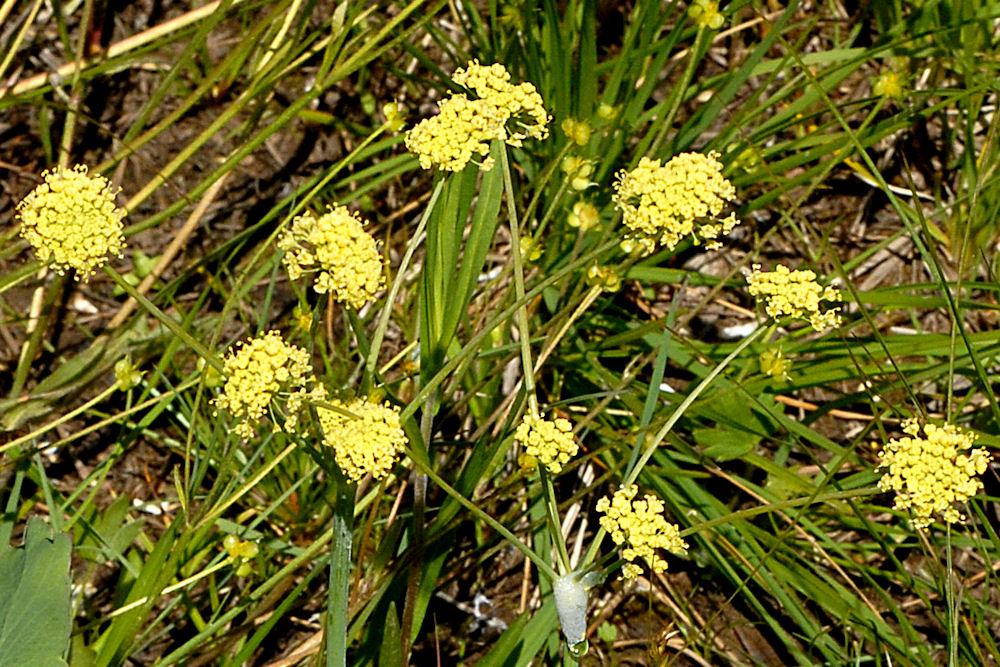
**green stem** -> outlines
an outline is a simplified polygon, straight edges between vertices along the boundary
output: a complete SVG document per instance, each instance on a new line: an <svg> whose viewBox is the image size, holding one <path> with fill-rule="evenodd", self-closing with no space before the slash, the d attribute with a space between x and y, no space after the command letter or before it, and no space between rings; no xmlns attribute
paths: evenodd
<svg viewBox="0 0 1000 667"><path fill-rule="evenodd" d="M559 562L560 574L568 574L571 570L571 562L562 532L558 512L558 506L555 496L551 478L543 465L539 462L538 469L542 485L545 505L551 539L555 545Z"/></svg>
<svg viewBox="0 0 1000 667"><path fill-rule="evenodd" d="M49 317L53 310L55 301L61 292L67 278L63 275L58 275L48 287L39 287L38 289L45 290L44 299L40 308L27 342L22 348L21 353L8 397L9 401L15 399L19 396L23 389L30 371L31 364L41 344L41 339L48 325Z"/></svg>
<svg viewBox="0 0 1000 667"><path fill-rule="evenodd" d="M954 587L952 540L951 522L946 522L946 568L944 585L946 598L947 630L948 658L948 667L954 667L959 664L957 660L958 644L958 615L957 602Z"/></svg>
<svg viewBox="0 0 1000 667"><path fill-rule="evenodd" d="M504 181L504 186L507 203L508 219L511 235L511 246L514 275L515 297L519 305L516 313L517 325L520 335L520 346L524 384L530 411L533 415L539 414L533 374L530 344L530 333L525 296L523 265L520 248L520 234L506 145L500 150Z"/></svg>
<svg viewBox="0 0 1000 667"><path fill-rule="evenodd" d="M709 373L677 407L647 446L642 455L631 470L627 471L621 487L627 487L635 482L642 469L669 432L691 405L728 366L735 359L755 340L764 332L769 330L769 327L760 326L741 341L733 351Z"/></svg>
<svg viewBox="0 0 1000 667"><path fill-rule="evenodd" d="M370 343L370 351L366 361L361 387L362 392L368 392L373 384L381 346L392 314L392 307L401 288L406 271L409 266L413 256L422 239L424 230L438 199L444 183L444 179L439 179L435 186L430 199L418 224L417 228L411 237L386 299Z"/></svg>
<svg viewBox="0 0 1000 667"><path fill-rule="evenodd" d="M530 341L530 326L527 313L527 302L525 298L524 269L520 246L521 237L519 227L512 181L506 145L500 150L510 230L514 280L516 301L520 304L516 311L517 325L520 334L519 338L524 386L530 414L538 417L538 405L534 381L534 365L532 359ZM570 571L570 560L567 547L560 527L557 504L551 479L539 462L539 470L548 521L550 537L555 545L561 572L566 573Z"/></svg>
<svg viewBox="0 0 1000 667"><path fill-rule="evenodd" d="M648 151L651 155L657 154L684 100L684 92L688 90L698 62L697 57L701 50L706 32L706 27L699 25L694 44L690 51L690 57L680 80L673 88L674 94L667 113L658 130L657 134Z"/></svg>
<svg viewBox="0 0 1000 667"><path fill-rule="evenodd" d="M183 325L166 314L139 292L119 275L114 269L106 265L103 268L105 274L112 278L117 285L122 288L124 292L134 299L151 315L179 338L191 349L208 363L222 373L223 366L219 358L200 342L184 329Z"/></svg>
<svg viewBox="0 0 1000 667"><path fill-rule="evenodd" d="M507 528L471 501L466 498L430 468L429 464L421 458L413 457L411 453L407 452L416 467L442 490L454 499L472 514L484 522L492 528L511 545L523 553L538 569L545 576L551 581L555 581L559 576L554 569Z"/></svg>
<svg viewBox="0 0 1000 667"><path fill-rule="evenodd" d="M27 434L1 446L0 447L0 453L7 451L7 450L18 446L26 442L39 437L62 424L67 422L104 400L118 389L117 383L115 383L93 398L88 401L83 405L32 432Z"/></svg>

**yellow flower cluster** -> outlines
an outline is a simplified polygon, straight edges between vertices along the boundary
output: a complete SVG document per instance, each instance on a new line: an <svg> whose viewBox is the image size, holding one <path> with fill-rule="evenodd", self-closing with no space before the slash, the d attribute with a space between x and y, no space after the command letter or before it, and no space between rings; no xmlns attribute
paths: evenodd
<svg viewBox="0 0 1000 667"><path fill-rule="evenodd" d="M333 298L354 308L362 308L386 284L382 272L382 258L378 251L378 244L365 230L364 224L359 215L342 206L330 209L318 218L310 213L296 217L278 240L278 247L285 251L283 259L289 278L296 280L306 271L318 273L312 287L321 294L332 293Z"/></svg>
<svg viewBox="0 0 1000 667"><path fill-rule="evenodd" d="M596 510L605 514L599 521L601 527L607 531L616 545L627 545L622 551L622 557L629 562L623 567L622 578L635 579L642 571L642 567L633 561L641 557L654 572L664 572L667 567L666 561L656 553L656 549L664 549L678 555L685 555L688 545L680 538L678 525L667 522L663 515L664 506L661 500L649 494L642 500L633 500L637 493L637 485L617 490L611 499L605 497L598 500Z"/></svg>
<svg viewBox="0 0 1000 667"><path fill-rule="evenodd" d="M365 398L345 403L336 399L330 402L337 410L319 407L318 413L324 436L324 443L334 449L335 460L342 471L351 481L356 482L370 472L376 480L385 477L408 441L400 423L398 410L387 403L370 402ZM350 416L341 410L355 415Z"/></svg>
<svg viewBox="0 0 1000 667"><path fill-rule="evenodd" d="M939 513L946 523L964 522L965 518L952 504L964 502L984 488L979 476L985 472L992 457L984 448L971 449L976 439L975 434L950 424L939 427L929 423L923 427L924 437L920 437L921 428L914 419L903 423L903 431L911 437L890 440L879 456L879 468L887 470L877 485L882 491L893 490L897 493L894 504L895 509L910 509L914 527L923 528L932 523L932 516Z"/></svg>
<svg viewBox="0 0 1000 667"><path fill-rule="evenodd" d="M236 535L229 534L223 539L223 545L228 555L228 561L237 567L235 573L237 577L245 577L253 572L253 561L259 553L259 547L256 542L240 540Z"/></svg>
<svg viewBox="0 0 1000 667"><path fill-rule="evenodd" d="M69 169L58 167L42 173L43 183L30 192L17 206L17 215L21 223L20 233L34 248L40 259L50 261L56 272L63 273L69 269L76 269L85 282L105 261L109 255L121 256L124 243L122 220L126 212L115 205L117 190L113 189L107 179L100 175L89 175L86 166L78 165Z"/></svg>
<svg viewBox="0 0 1000 667"><path fill-rule="evenodd" d="M501 63L484 66L473 60L466 68L455 70L453 81L475 94L475 100L464 94L454 94L439 104L440 114L417 124L405 137L406 147L419 158L422 168L429 169L435 167L451 171L461 171L474 155L480 155L482 170L490 170L493 161L488 157L490 140L501 140L514 147L520 147L525 138L545 139L548 134L547 126L551 119L543 106L542 98L531 83L510 84L510 75Z"/></svg>
<svg viewBox="0 0 1000 667"><path fill-rule="evenodd" d="M623 248L628 252L638 249L648 254L659 244L671 250L685 237L693 235L695 243L706 241L706 247L712 249L720 246L719 237L729 233L738 222L734 213L723 219L718 219L725 205L735 198L735 187L721 174L722 165L717 159L715 152L707 154L685 153L675 156L663 165L659 161L643 157L636 168L631 171L623 170L617 174L613 199L623 215L623 221L629 231L623 242Z"/></svg>
<svg viewBox="0 0 1000 667"><path fill-rule="evenodd" d="M578 200L573 206L567 220L567 224L571 227L586 231L594 227L599 221L599 211L593 204L584 200Z"/></svg>
<svg viewBox="0 0 1000 667"><path fill-rule="evenodd" d="M225 358L223 372L225 379L222 393L214 400L214 406L230 411L239 421L234 430L242 439L248 440L254 436L253 424L263 417L275 397L285 398L286 419L282 427L275 425L275 430L294 431L303 402L308 398L319 399L326 395L321 386L310 391L308 387L314 380L308 353L303 349L285 342L277 331L269 331L264 336L237 343Z"/></svg>
<svg viewBox="0 0 1000 667"><path fill-rule="evenodd" d="M524 446L526 455L543 464L552 474L558 474L562 468L577 452L578 446L572 432L572 425L568 420L561 418L547 420L535 415L525 415L515 432L515 439Z"/></svg>
<svg viewBox="0 0 1000 667"><path fill-rule="evenodd" d="M765 308L768 315L776 319L785 316L808 319L811 326L818 331L839 326L840 318L836 308L825 310L821 310L821 301L840 301L840 292L833 286L821 287L816 281L816 274L809 270L790 271L787 267L779 264L773 272L761 272L760 265L754 264L748 280L750 295L764 297L766 301Z"/></svg>

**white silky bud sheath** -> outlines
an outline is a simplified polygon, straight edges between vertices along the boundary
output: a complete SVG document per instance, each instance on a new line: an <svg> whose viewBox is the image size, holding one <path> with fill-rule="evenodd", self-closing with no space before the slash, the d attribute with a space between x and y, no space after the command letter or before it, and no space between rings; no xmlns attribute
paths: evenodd
<svg viewBox="0 0 1000 667"><path fill-rule="evenodd" d="M587 613L588 597L586 589L576 573L569 573L560 577L554 582L553 591L556 607L563 633L569 645L574 645L584 641L587 627Z"/></svg>

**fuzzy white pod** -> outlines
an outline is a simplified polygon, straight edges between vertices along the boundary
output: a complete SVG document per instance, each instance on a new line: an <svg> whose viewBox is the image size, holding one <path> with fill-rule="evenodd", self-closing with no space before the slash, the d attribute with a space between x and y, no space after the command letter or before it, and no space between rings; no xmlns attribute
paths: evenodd
<svg viewBox="0 0 1000 667"><path fill-rule="evenodd" d="M577 573L569 573L558 578L553 584L553 593L557 611L563 633L569 645L574 645L584 641L587 627L587 611L588 601L587 586L581 581Z"/></svg>

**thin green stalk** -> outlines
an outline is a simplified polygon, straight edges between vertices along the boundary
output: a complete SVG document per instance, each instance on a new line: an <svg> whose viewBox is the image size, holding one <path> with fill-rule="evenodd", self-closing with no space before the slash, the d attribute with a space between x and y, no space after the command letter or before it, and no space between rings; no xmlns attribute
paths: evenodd
<svg viewBox="0 0 1000 667"><path fill-rule="evenodd" d="M559 563L559 574L568 574L571 570L571 562L562 532L558 512L558 507L551 478L543 465L539 464L537 468L541 480L544 497L544 502L549 530L552 540L556 547L556 551Z"/></svg>
<svg viewBox="0 0 1000 667"><path fill-rule="evenodd" d="M958 646L958 622L959 618L957 605L958 601L956 596L953 563L951 522L946 522L946 569L944 582L946 599L948 662L949 667L955 667L959 664L957 658Z"/></svg>
<svg viewBox="0 0 1000 667"><path fill-rule="evenodd" d="M559 575L546 561L538 557L536 553L506 527L456 490L431 468L427 462L406 452L418 469L439 487L443 491L453 498L473 515L487 524L492 528L512 546L522 552L537 568L540 572L551 581L555 581Z"/></svg>
<svg viewBox="0 0 1000 667"><path fill-rule="evenodd" d="M539 413L534 381L534 365L532 361L530 343L530 325L528 320L524 281L523 263L520 246L520 233L506 144L500 150L511 238L511 246L516 300L520 303L516 313L522 365L522 374L529 412L536 417ZM558 508L551 479L539 464L540 479L543 489L543 496L550 527L550 537L555 544L561 572L566 573L570 571L570 560L558 516Z"/></svg>
<svg viewBox="0 0 1000 667"><path fill-rule="evenodd" d="M43 301L37 311L32 308L34 320L29 319L29 328L34 323L27 341L22 347L11 388L8 395L9 400L17 399L25 385L30 370L31 364L41 345L41 340L47 328L50 315L53 311L55 302L67 279L65 275L57 275L50 285L36 288L44 291ZM40 273L43 277L47 270L43 267Z"/></svg>
<svg viewBox="0 0 1000 667"><path fill-rule="evenodd" d="M408 573L403 614L401 623L402 653L404 659L408 659L411 646L412 629L415 618L424 553L425 536L424 531L428 473L419 471L414 471L413 540L414 553ZM421 437L423 441L424 455L430 462L429 450L433 428L433 417L436 405L437 391L432 391L425 397L420 425Z"/></svg>
<svg viewBox="0 0 1000 667"><path fill-rule="evenodd" d="M0 445L0 453L4 452L43 435L58 426L71 420L104 400L116 391L118 388L117 383L111 385L99 394L82 405L34 431L5 444Z"/></svg>
<svg viewBox="0 0 1000 667"><path fill-rule="evenodd" d="M109 266L103 266L104 273L108 276L131 297L137 301L145 310L179 338L186 345L218 371L223 372L223 366L218 357L184 329L182 325L166 314L140 293Z"/></svg>
<svg viewBox="0 0 1000 667"><path fill-rule="evenodd" d="M530 329L527 314L527 303L525 299L523 264L520 249L520 233L515 204L514 194L506 145L500 150L508 215L511 236L511 250L514 274L515 297L519 305L516 312L517 324L520 335L520 346L524 384L531 414L538 415L538 407L534 381L530 345Z"/></svg>
<svg viewBox="0 0 1000 667"><path fill-rule="evenodd" d="M454 357L449 359L434 376L423 385L411 401L401 412L400 419L404 421L413 415L420 406L427 395L438 388L458 366L466 362L468 357L478 352L483 341L492 334L495 329L510 318L521 304L534 297L550 286L558 284L568 275L604 253L619 243L615 240L599 246L587 254L570 262L559 272L541 279L525 296L523 300L514 302L502 311L492 320L486 324L474 335L469 340Z"/></svg>
<svg viewBox="0 0 1000 667"><path fill-rule="evenodd" d="M698 62L697 58L702 48L707 27L699 24L694 44L690 50L690 57L680 80L673 88L674 93L671 100L670 107L659 128L657 134L648 151L652 156L657 154L684 101L684 94L691 82Z"/></svg>
<svg viewBox="0 0 1000 667"><path fill-rule="evenodd" d="M393 305L402 286L407 269L417 248L421 242L428 221L438 199L444 183L444 179L439 179L435 185L433 192L415 231L410 239L394 280L387 295L375 330L370 343L370 352L367 358L361 385L362 393L370 390L373 383L381 346L393 312Z"/></svg>
<svg viewBox="0 0 1000 667"><path fill-rule="evenodd" d="M627 487L635 482L646 463L666 436L681 417L700 395L731 362L735 359L755 340L770 327L759 326L753 332L743 339L729 355L712 370L678 406L650 442L633 468L627 471L622 483L622 487Z"/></svg>

